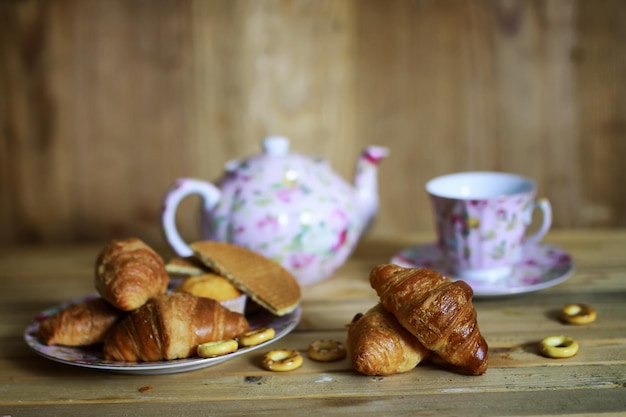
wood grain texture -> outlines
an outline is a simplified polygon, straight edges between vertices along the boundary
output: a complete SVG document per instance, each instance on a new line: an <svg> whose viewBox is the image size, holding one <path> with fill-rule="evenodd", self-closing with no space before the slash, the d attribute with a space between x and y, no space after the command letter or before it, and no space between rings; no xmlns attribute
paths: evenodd
<svg viewBox="0 0 626 417"><path fill-rule="evenodd" d="M35 355L24 345L23 330L40 312L60 303L93 292L93 261L100 249L99 245L0 247L0 344L0 408L5 415L135 415L158 416L182 415L197 416L215 415L306 416L312 411L325 416L354 414L368 416L395 415L480 416L624 416L626 376L626 258L626 233L622 231L559 230L549 233L547 240L572 254L577 270L564 283L538 292L509 297L474 300L481 332L489 343L489 370L481 377L466 377L425 362L408 373L384 377L369 377L354 372L348 359L324 363L312 361L305 354L311 342L322 339L346 340L346 326L356 313L364 312L378 301L367 279L370 269L410 243L431 242L433 235L405 233L390 239L372 237L364 241L350 260L331 278L303 290L302 320L294 331L271 347L295 349L305 355L304 366L292 372L274 373L258 366L263 350L239 356L219 365L186 373L156 376L112 374L59 363ZM566 334L579 341L580 351L570 359L549 359L538 354L537 343L545 336ZM579 326L562 324L557 315L561 307L574 301L592 305L598 313L595 323Z"/></svg>
<svg viewBox="0 0 626 417"><path fill-rule="evenodd" d="M538 181L539 193L552 201L555 227L626 227L625 165L626 71L626 6L618 0L587 2L580 0L552 2L512 0L477 1L373 0L262 0L191 0L169 1L25 0L0 3L0 244L103 241L114 237L137 236L152 244L161 243L160 212L163 195L172 182L183 175L214 181L228 160L257 153L263 136L276 133L289 136L294 150L325 157L340 174L350 179L360 150L371 143L390 147L392 154L381 166L381 210L373 234L432 231L432 214L422 185L433 176L460 170L501 170L524 174ZM197 238L197 199L185 199L178 217L183 236Z"/></svg>

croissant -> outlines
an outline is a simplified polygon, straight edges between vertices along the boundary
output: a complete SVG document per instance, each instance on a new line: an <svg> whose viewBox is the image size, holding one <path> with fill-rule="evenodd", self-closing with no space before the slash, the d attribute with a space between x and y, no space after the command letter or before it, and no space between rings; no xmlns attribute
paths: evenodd
<svg viewBox="0 0 626 417"><path fill-rule="evenodd" d="M357 314L348 326L346 346L350 360L354 369L359 372L366 375L390 375L409 371L416 367L428 354L428 350L411 334L398 323L397 319L379 303L364 314Z"/></svg>
<svg viewBox="0 0 626 417"><path fill-rule="evenodd" d="M480 375L486 371L488 363L488 346L481 334L476 319L476 313L471 300L473 292L470 286L462 281L453 282L437 272L424 268L405 268L390 264L382 264L373 268L370 274L370 283L379 296L383 306L394 315L402 325L418 339L423 346L434 352L446 362L469 374Z"/></svg>
<svg viewBox="0 0 626 417"><path fill-rule="evenodd" d="M162 259L155 251L140 240L135 238L120 240L114 240L102 249L96 261L95 286L102 297L118 308L125 311L131 311L141 306L149 299L165 292L167 288L169 277Z"/></svg>
<svg viewBox="0 0 626 417"><path fill-rule="evenodd" d="M39 340L46 345L85 346L103 342L106 334L122 317L124 313L112 306L102 298L97 298L71 305L44 319L40 324L38 335Z"/></svg>
<svg viewBox="0 0 626 417"><path fill-rule="evenodd" d="M225 339L230 339L249 330L249 323L243 315L231 311L221 305L218 301L181 292L175 292L154 297L141 307L130 313L112 329L105 340L103 350L105 359L117 361L155 361L185 358L194 355L198 344Z"/></svg>

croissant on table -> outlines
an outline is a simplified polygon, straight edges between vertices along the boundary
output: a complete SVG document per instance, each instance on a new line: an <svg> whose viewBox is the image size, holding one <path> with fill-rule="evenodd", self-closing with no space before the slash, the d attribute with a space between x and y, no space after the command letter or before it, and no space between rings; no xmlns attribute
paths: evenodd
<svg viewBox="0 0 626 417"><path fill-rule="evenodd" d="M397 318L401 325L414 335L425 348L434 352L446 362L471 375L480 375L486 371L488 363L488 346L481 334L476 319L476 313L471 301L473 294L471 287L463 281L452 281L435 271L424 268L405 268L391 264L382 264L373 268L370 274L370 283L380 297L381 304Z"/></svg>
<svg viewBox="0 0 626 417"><path fill-rule="evenodd" d="M357 314L348 326L346 346L350 360L354 369L359 372L366 375L390 375L409 371L416 367L422 360L428 356L428 351L416 338L400 325L396 318L378 303L364 314Z"/></svg>
<svg viewBox="0 0 626 417"><path fill-rule="evenodd" d="M71 305L44 319L40 324L38 337L41 342L47 345L84 346L101 343L110 329L123 317L124 313L112 306L102 298L97 298Z"/></svg>
<svg viewBox="0 0 626 417"><path fill-rule="evenodd" d="M103 349L106 360L123 361L151 361L170 360L189 357L195 354L197 346L202 343L233 338L249 330L249 323L243 315L229 310L215 300L182 292L175 292L155 297L139 308L129 314L112 329L105 340Z"/></svg>
<svg viewBox="0 0 626 417"><path fill-rule="evenodd" d="M96 260L95 285L100 295L114 306L124 311L131 311L141 306L149 299L165 292L169 281L169 277L162 258L151 248L142 241L135 238L130 238L119 240L114 240L102 249Z"/></svg>

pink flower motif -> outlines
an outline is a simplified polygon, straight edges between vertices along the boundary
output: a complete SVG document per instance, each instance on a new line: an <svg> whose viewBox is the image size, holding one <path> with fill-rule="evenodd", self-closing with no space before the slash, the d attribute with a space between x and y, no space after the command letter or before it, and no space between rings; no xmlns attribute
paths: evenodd
<svg viewBox="0 0 626 417"><path fill-rule="evenodd" d="M332 251L336 251L344 245L347 239L348 230L344 228L339 234L337 242L331 247Z"/></svg>
<svg viewBox="0 0 626 417"><path fill-rule="evenodd" d="M281 201L285 203L291 203L292 201L292 197L295 192L297 192L297 188L282 188L277 191L277 198Z"/></svg>
<svg viewBox="0 0 626 417"><path fill-rule="evenodd" d="M465 222L463 217L461 215L455 214L451 216L451 223L454 225L459 224L464 225Z"/></svg>
<svg viewBox="0 0 626 417"><path fill-rule="evenodd" d="M571 262L571 257L567 254L560 254L557 258L557 263L560 264L567 264Z"/></svg>
<svg viewBox="0 0 626 417"><path fill-rule="evenodd" d="M297 269L306 267L313 263L315 259L315 255L311 254L293 254L290 258L290 262L292 266L292 267Z"/></svg>
<svg viewBox="0 0 626 417"><path fill-rule="evenodd" d="M488 201L484 200L472 200L469 202L470 206L481 208L479 207L484 207L488 205L489 203Z"/></svg>
<svg viewBox="0 0 626 417"><path fill-rule="evenodd" d="M269 215L266 215L265 217L258 221L257 226L258 229L265 229L271 232L277 232L279 229L279 224L277 218Z"/></svg>
<svg viewBox="0 0 626 417"><path fill-rule="evenodd" d="M338 228L344 228L346 225L348 220L348 216L347 215L343 210L339 209L335 209L331 214L329 220L330 224L331 224Z"/></svg>
<svg viewBox="0 0 626 417"><path fill-rule="evenodd" d="M547 257L552 260L553 260L555 264L559 265L563 265L567 264L571 262L571 258L570 255L563 253L555 251L550 251L547 253Z"/></svg>
<svg viewBox="0 0 626 417"><path fill-rule="evenodd" d="M532 277L527 277L523 279L523 282L527 285L534 285L539 283L542 281L541 277L537 276L530 276Z"/></svg>

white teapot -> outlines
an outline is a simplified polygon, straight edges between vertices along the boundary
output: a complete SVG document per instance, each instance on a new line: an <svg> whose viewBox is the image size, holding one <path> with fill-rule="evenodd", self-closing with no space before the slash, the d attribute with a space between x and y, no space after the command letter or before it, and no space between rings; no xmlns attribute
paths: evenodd
<svg viewBox="0 0 626 417"><path fill-rule="evenodd" d="M208 182L191 178L179 178L165 195L162 216L162 223L167 241L179 256L190 256L192 251L179 234L175 222L175 214L180 201L191 194L198 194L203 202L201 214L202 235L205 239L228 242L247 248L278 262L293 274L301 285L306 285L328 278L349 256L378 211L378 194L377 165L388 153L387 148L375 146L367 147L357 162L354 183L350 185L332 170L326 160L308 157L289 151L289 140L283 137L275 136L263 140L263 153L242 161L231 161L226 164L224 176L214 185Z"/></svg>

